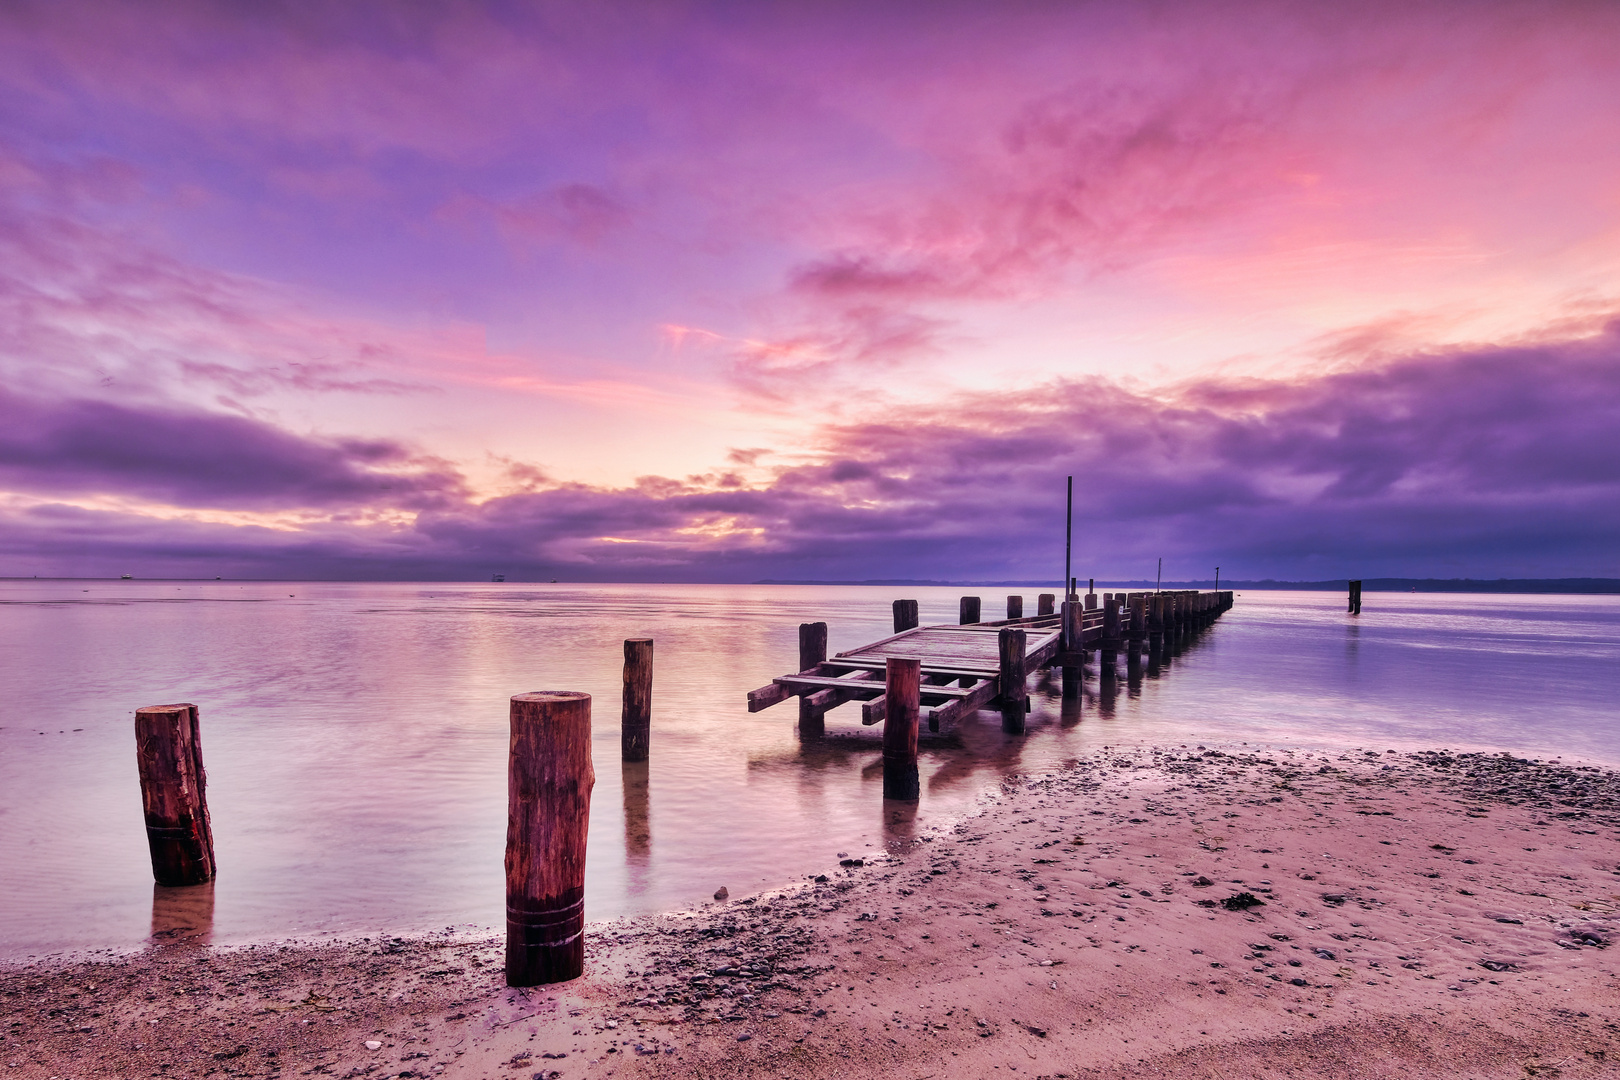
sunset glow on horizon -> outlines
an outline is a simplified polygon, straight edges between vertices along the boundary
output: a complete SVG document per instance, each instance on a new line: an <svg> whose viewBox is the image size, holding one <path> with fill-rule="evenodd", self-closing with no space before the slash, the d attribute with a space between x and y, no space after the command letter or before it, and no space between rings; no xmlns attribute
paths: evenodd
<svg viewBox="0 0 1620 1080"><path fill-rule="evenodd" d="M1055 579L1062 561L1064 476L1076 476L1080 572L1100 578L1170 576L1251 578L1620 576L1620 8L1594 3L815 5L245 5L8 4L0 34L0 575L651 580Z"/></svg>

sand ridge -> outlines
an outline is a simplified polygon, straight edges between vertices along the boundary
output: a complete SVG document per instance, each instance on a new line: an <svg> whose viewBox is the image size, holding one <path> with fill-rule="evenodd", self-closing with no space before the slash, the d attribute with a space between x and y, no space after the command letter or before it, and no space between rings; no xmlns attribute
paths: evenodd
<svg viewBox="0 0 1620 1080"><path fill-rule="evenodd" d="M1614 1075L1620 1055L1620 949L1620 777L1593 767L1478 755L1212 746L1114 747L1058 773L1007 778L980 814L875 858L853 858L804 884L689 911L592 925L585 978L557 987L513 991L502 986L499 941L440 936L214 949L177 941L131 957L48 962L0 969L5 1077L259 1076L400 1077L792 1076L891 1077L1379 1076L1494 1077Z"/></svg>

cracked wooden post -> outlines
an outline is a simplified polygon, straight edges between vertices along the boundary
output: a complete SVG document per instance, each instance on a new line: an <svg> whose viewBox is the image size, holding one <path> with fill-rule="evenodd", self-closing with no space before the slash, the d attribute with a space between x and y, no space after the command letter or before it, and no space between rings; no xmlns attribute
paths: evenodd
<svg viewBox="0 0 1620 1080"><path fill-rule="evenodd" d="M1021 619L1023 616L1023 599L1022 595L1009 595L1007 598L1007 619Z"/></svg>
<svg viewBox="0 0 1620 1080"><path fill-rule="evenodd" d="M1027 710L1027 672L1026 655L1027 635L1024 629L1007 627L1000 630L998 636L1000 698L1003 731L1021 734L1025 731L1025 718Z"/></svg>
<svg viewBox="0 0 1620 1080"><path fill-rule="evenodd" d="M217 870L210 818L206 801L206 776L201 753L198 708L191 703L143 707L135 711L135 736L143 809L154 878L157 884L171 887L203 884L214 879Z"/></svg>
<svg viewBox="0 0 1620 1080"><path fill-rule="evenodd" d="M914 599L907 600L903 599L893 601L893 631L897 634L915 628L919 625L919 602Z"/></svg>
<svg viewBox="0 0 1620 1080"><path fill-rule="evenodd" d="M799 672L813 672L827 659L828 629L825 622L799 624ZM824 712L818 709L810 702L808 693L798 698L799 715L798 728L800 737L812 739L821 737L824 733Z"/></svg>
<svg viewBox="0 0 1620 1080"><path fill-rule="evenodd" d="M649 757L651 700L653 669L653 639L625 639L624 646L623 689L621 723L622 760L629 762L647 761Z"/></svg>
<svg viewBox="0 0 1620 1080"><path fill-rule="evenodd" d="M505 859L507 904L506 983L513 988L572 980L583 973L584 947L583 891L590 798L595 779L591 755L591 695L565 691L540 691L512 696L510 703L509 796Z"/></svg>
<svg viewBox="0 0 1620 1080"><path fill-rule="evenodd" d="M1037 603L1037 617L1049 616L1055 613L1055 594L1046 593L1038 594Z"/></svg>
<svg viewBox="0 0 1620 1080"><path fill-rule="evenodd" d="M980 597L974 596L965 596L960 598L959 607L959 625L965 625L979 624L980 620Z"/></svg>
<svg viewBox="0 0 1620 1080"><path fill-rule="evenodd" d="M916 801L921 797L918 760L921 666L920 659L889 657L885 665L885 690L886 712L883 736L883 797L887 800Z"/></svg>

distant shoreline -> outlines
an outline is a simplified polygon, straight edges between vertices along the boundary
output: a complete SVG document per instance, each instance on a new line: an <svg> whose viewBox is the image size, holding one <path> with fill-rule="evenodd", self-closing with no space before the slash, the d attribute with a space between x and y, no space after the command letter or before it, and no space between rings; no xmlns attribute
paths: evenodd
<svg viewBox="0 0 1620 1080"><path fill-rule="evenodd" d="M1013 588L1056 591L1061 586L1051 581L1017 580L843 579L761 579L745 582L703 581L586 581L514 580L492 583L479 578L433 579L334 578L223 578L137 577L133 578L0 576L0 582L32 582L36 581L161 583L168 582L238 584L416 584L438 586L478 584L530 585L539 584L623 586L672 585L722 586L727 585L904 587ZM1620 578L1501 578L1497 579L1372 577L1362 579L1364 592L1407 592L1430 593L1620 595ZM1347 588L1347 578L1304 581L1222 578L1218 585L1224 590L1322 591L1341 592ZM1095 580L1098 590L1153 589L1156 583L1147 579ZM1164 580L1156 585L1162 590L1213 589L1217 583L1212 579Z"/></svg>

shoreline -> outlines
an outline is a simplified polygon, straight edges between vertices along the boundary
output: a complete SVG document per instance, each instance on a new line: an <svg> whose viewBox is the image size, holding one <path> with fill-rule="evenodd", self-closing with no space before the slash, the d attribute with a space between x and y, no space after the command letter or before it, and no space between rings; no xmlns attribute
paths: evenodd
<svg viewBox="0 0 1620 1080"><path fill-rule="evenodd" d="M624 1076L1025 1074L1048 1077L1227 1074L1477 1076L1602 1075L1620 1055L1620 914L1620 775L1590 765L1540 764L1503 755L1286 749L1205 743L1209 748L1114 746L1061 772L1007 777L975 813L917 837L907 852L860 859L817 880L688 910L591 923L583 979L525 991L504 988L500 940L442 934L208 947L177 940L138 952L0 962L6 1031L0 1066L5 1077L172 1076Z"/></svg>

